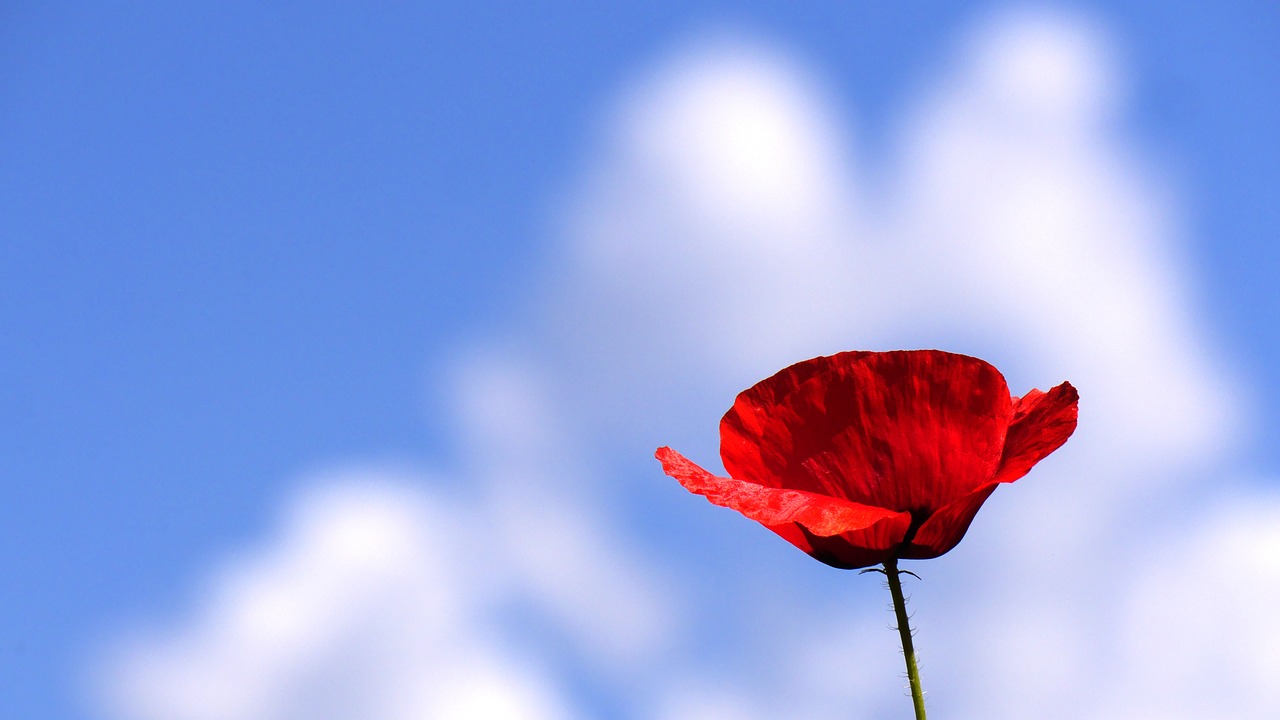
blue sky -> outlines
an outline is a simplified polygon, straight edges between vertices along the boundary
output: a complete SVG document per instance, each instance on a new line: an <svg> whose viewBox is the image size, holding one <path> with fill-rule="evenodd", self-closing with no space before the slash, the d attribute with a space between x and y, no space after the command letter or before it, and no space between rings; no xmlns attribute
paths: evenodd
<svg viewBox="0 0 1280 720"><path fill-rule="evenodd" d="M868 322L783 342L703 383L718 360L653 359L674 380L633 386L691 393L687 402L639 406L599 368L617 360L624 378L649 327L597 342L612 307L650 307L625 294L600 302L575 253L592 188L630 172L625 116L650 100L665 108L664 83L726 43L751 84L777 59L787 78L812 78L831 131L849 145L862 205L879 204L903 178L910 123L963 54L963 39L1006 6L987 3L815 5L798 12L788 4L640 3L610 8L442 5L380 9L15 3L0 12L0 318L0 439L0 539L7 581L0 597L0 705L20 717L93 717L109 711L85 689L103 650L138 627L183 625L215 568L270 541L282 511L335 468L410 467L408 485L466 499L485 474L484 429L468 429L467 400L454 397L492 362L499 378L532 376L572 433L599 424L621 430L570 452L605 491L584 491L587 514L611 517L642 567L671 565L678 584L708 559L687 556L690 538L725 553L743 537L729 520L704 529L700 506L661 494L657 468L638 448L684 439L692 455L714 453L714 424L734 393L786 359L892 341L1006 349L991 328L924 320L898 335ZM1280 422L1276 191L1280 188L1280 13L1261 2L1182 7L1133 2L1061 6L1104 36L1119 93L1106 125L1108 159L1133 169L1160 210L1160 249L1176 272L1151 271L1185 303L1172 327L1194 327L1195 343L1239 392L1239 440L1194 456L1244 492L1274 492ZM652 714L632 704L637 688L584 670L592 655L565 658L556 612L529 601L550 630L519 640L578 714ZM711 649L645 650L625 662L649 667L668 651L690 663L732 652L735 631L692 622ZM1049 385L1077 366L1029 359L1040 345L1007 353L1011 379ZM1199 484L1144 487L1146 505L1182 518ZM838 595L836 579L786 566L805 586ZM656 312L689 312L675 291ZM883 604L866 593L860 609L873 616ZM569 398L576 379L600 390ZM630 199L603 216L630 218Z"/></svg>

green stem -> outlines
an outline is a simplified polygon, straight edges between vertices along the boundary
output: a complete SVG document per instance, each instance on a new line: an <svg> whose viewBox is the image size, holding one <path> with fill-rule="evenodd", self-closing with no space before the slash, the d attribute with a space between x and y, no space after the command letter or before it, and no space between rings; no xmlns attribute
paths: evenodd
<svg viewBox="0 0 1280 720"><path fill-rule="evenodd" d="M914 707L916 720L926 720L924 697L919 676L906 607L906 603L902 590L896 559L884 562L884 569L892 596L896 618L901 640Z"/></svg>

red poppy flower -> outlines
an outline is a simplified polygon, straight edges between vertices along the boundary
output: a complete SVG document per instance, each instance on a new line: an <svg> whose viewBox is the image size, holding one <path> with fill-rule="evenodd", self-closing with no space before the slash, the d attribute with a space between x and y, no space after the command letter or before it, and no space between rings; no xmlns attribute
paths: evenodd
<svg viewBox="0 0 1280 720"><path fill-rule="evenodd" d="M1046 393L1035 389L1020 398L1011 397L1002 373L981 359L933 350L885 352L848 352L804 361L783 370L740 394L720 424L722 461L730 477L716 477L666 446L655 452L665 471L689 490L760 523L816 559L839 568L861 568L900 558L931 559L949 551L961 540L978 509L1000 483L1014 482L1066 441L1076 427L1078 394L1066 381Z"/></svg>

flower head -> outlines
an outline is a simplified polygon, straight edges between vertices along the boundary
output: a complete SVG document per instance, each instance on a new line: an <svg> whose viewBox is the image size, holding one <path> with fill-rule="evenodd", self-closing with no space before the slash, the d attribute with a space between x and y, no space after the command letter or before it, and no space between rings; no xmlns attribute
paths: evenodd
<svg viewBox="0 0 1280 720"><path fill-rule="evenodd" d="M1070 383L1012 398L1001 373L981 359L934 350L884 352L847 352L796 363L741 393L720 423L721 457L729 477L715 476L666 446L655 452L665 471L689 490L762 524L814 558L838 568L863 568L899 558L920 559L936 557L952 549L962 538L976 513L998 484L1016 481L1067 440L1076 427L1078 394Z"/></svg>

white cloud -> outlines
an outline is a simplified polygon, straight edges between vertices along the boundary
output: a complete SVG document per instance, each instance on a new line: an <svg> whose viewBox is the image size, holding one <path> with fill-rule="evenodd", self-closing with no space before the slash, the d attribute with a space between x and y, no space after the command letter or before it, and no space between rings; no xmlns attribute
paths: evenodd
<svg viewBox="0 0 1280 720"><path fill-rule="evenodd" d="M644 401L644 391L634 391L638 380L648 388L656 379L734 367L745 373L757 373L762 352L778 363L796 346L818 348L843 321L838 315L819 312L849 279L848 247L842 240L854 218L852 166L829 102L797 64L785 55L747 41L716 38L696 44L655 69L623 96L593 165L571 201L567 228L572 254L568 266L553 269L556 291L551 299L546 335L557 341L562 365L576 361L575 374L602 385L597 403Z"/></svg>
<svg viewBox="0 0 1280 720"><path fill-rule="evenodd" d="M669 397L709 403L793 360L849 347L943 346L989 357L1009 373L1017 391L1070 378L1083 388L1086 419L1080 433L1129 480L1092 479L1095 491L1124 494L1161 473L1147 471L1153 463L1180 468L1219 453L1240 430L1231 386L1196 321L1179 253L1178 217L1154 171L1136 160L1118 122L1123 84L1104 32L1080 18L1037 12L1005 14L977 27L938 81L905 116L895 169L878 178L876 195L861 192L847 131L822 86L786 53L748 41L706 40L674 55L624 94L607 135L571 206L569 262L551 269L555 287L531 345L551 355L551 367L577 385L559 398L576 413L602 421L610 437L674 414Z"/></svg>
<svg viewBox="0 0 1280 720"><path fill-rule="evenodd" d="M500 358L478 358L455 378L463 405L460 423L471 440L467 490L453 497L426 492L427 478L367 470L313 479L292 499L276 534L227 562L202 588L197 607L169 626L145 628L126 639L102 663L96 682L108 713L123 720L260 720L366 718L370 720L500 718L558 719L578 716L562 688L566 674L584 671L598 683L632 676L638 683L674 631L670 589L625 540L573 477L577 470L548 404L535 390L536 383ZM556 668L530 649L549 642L575 651ZM521 627L513 618L533 618L537 627Z"/></svg>
<svg viewBox="0 0 1280 720"><path fill-rule="evenodd" d="M321 480L294 500L278 533L263 545L229 562L210 582L197 607L173 628L152 629L127 640L105 664L100 682L111 714L133 720L268 720L342 718L401 720L425 717L458 719L502 717L553 720L573 716L550 676L502 639L492 616L502 580L486 570L482 532L470 526L468 508L418 490L419 479L360 473Z"/></svg>
<svg viewBox="0 0 1280 720"><path fill-rule="evenodd" d="M674 593L661 574L634 550L635 541L619 530L615 521L622 511L608 506L608 497L598 491L599 480L586 465L583 450L570 440L570 431L547 390L545 382L506 353L471 352L453 376L462 441L470 460L469 474L484 518L488 545L507 561L506 567L522 596L548 615L563 633L561 640L572 645L592 664L603 664L616 672L635 672L638 663L651 662L678 624L673 604Z"/></svg>
<svg viewBox="0 0 1280 720"><path fill-rule="evenodd" d="M1280 704L1280 618L1280 496L1254 492L1209 502L1184 524L1175 525L1144 546L1152 554L1138 573L1127 581L1126 594L1118 598L1123 619L1119 643L1122 670L1116 673L1110 697L1115 705L1099 712L1097 717L1159 718L1166 720L1256 717Z"/></svg>
<svg viewBox="0 0 1280 720"><path fill-rule="evenodd" d="M717 238L709 248L689 247L693 250L736 250L742 242L769 242L784 238L803 241L804 235L825 232L841 213L849 192L848 151L842 146L842 129L803 67L786 55L742 38L721 37L709 39L655 70L622 101L614 139L626 172L639 175L661 194L645 198L684 208L688 220L733 231L733 238ZM599 243L581 248L591 254L603 248ZM716 246L720 241L733 242L732 247Z"/></svg>
<svg viewBox="0 0 1280 720"><path fill-rule="evenodd" d="M1100 29L1080 19L1035 13L1019 13L997 19L972 35L966 56L919 106L908 125L896 220L904 247L903 276L922 280L912 288L914 322L932 330L953 325L996 338L1001 349L1025 356L1039 383L1069 376L1082 390L1086 437L1116 462L1144 465L1154 462L1185 463L1219 451L1237 427L1229 388L1196 320L1179 256L1178 215L1153 171L1136 160L1117 122L1119 85L1113 51Z"/></svg>

